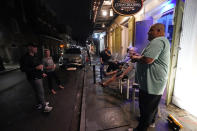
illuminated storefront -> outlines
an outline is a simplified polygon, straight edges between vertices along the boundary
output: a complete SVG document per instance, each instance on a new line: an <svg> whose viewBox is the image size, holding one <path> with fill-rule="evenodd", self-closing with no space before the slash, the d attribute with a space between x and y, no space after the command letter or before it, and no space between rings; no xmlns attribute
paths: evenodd
<svg viewBox="0 0 197 131"><path fill-rule="evenodd" d="M197 78L197 62L195 59L197 56L197 36L196 38L197 32L197 7L196 9L197 4L197 0L167 0L159 3L159 1L155 0L147 0L145 2L143 10L135 16L136 20L136 29L135 46L139 48L139 53L146 46L147 32L150 26L155 23L162 23L166 26L165 34L171 43L171 63L167 88L166 93L163 95L167 94L166 99L166 104L172 103L196 116L197 116L197 106L195 101L197 98L196 92L197 92L195 81Z"/></svg>
<svg viewBox="0 0 197 131"><path fill-rule="evenodd" d="M197 36L196 38L197 32L197 0L145 0L142 9L137 13L130 17L118 16L112 23L108 28L106 33L107 37L107 44L110 48L113 53L118 53L123 56L125 54L125 50L130 44L138 48L139 54L147 44L147 34L149 29L152 24L157 23L163 23L165 26L165 35L171 43L171 62L167 87L163 97L163 99L166 99L166 104L172 103L196 116L197 116L197 105L194 103L197 98L197 94L196 96L197 89L195 86L195 81L197 78L197 61L194 60L197 56Z"/></svg>

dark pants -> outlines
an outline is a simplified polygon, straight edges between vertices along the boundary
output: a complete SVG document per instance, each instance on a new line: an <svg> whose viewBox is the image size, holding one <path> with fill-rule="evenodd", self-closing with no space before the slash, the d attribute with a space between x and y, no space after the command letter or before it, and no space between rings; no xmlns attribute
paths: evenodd
<svg viewBox="0 0 197 131"><path fill-rule="evenodd" d="M156 116L158 111L158 107L161 97L161 95L156 95L148 94L147 92L140 90L139 95L139 100L140 116L140 121L137 128L138 131L147 131L148 128L150 124L154 123L155 121Z"/></svg>
<svg viewBox="0 0 197 131"><path fill-rule="evenodd" d="M53 88L53 82L52 84L53 80L53 78L58 86L62 84L61 83L55 71L52 71L50 72L45 73L47 74L48 84L48 86L50 90L55 88Z"/></svg>
<svg viewBox="0 0 197 131"><path fill-rule="evenodd" d="M44 108L45 106L45 97L43 85L43 80L41 79L37 79L33 80L29 80L29 81L35 92L37 101L37 104L42 104Z"/></svg>
<svg viewBox="0 0 197 131"><path fill-rule="evenodd" d="M118 63L113 62L109 62L108 65L109 65L107 69L107 72L114 71L118 69L119 69L120 64Z"/></svg>
<svg viewBox="0 0 197 131"><path fill-rule="evenodd" d="M109 62L104 62L104 63L100 65L100 78L102 79L104 75L104 66L109 64L107 63Z"/></svg>
<svg viewBox="0 0 197 131"><path fill-rule="evenodd" d="M107 65L108 65L107 72L114 71L118 69L119 69L119 64L118 63L110 62L104 62L104 64L101 64L100 69L100 78L102 79L104 75L104 66Z"/></svg>

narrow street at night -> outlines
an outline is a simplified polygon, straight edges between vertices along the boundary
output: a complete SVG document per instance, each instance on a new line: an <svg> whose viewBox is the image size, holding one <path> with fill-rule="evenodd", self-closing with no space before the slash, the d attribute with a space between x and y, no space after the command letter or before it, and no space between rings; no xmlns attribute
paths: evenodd
<svg viewBox="0 0 197 131"><path fill-rule="evenodd" d="M196 82L197 76L197 63L196 59L197 55L197 0L77 0L1 0L0 5L0 131L197 131L197 94Z"/></svg>
<svg viewBox="0 0 197 131"><path fill-rule="evenodd" d="M71 128L78 128L80 113L79 114L80 102L80 97L83 84L84 70L70 71L62 71L58 73L63 83L64 83L65 89L61 90L62 89L54 88L58 91L56 95L49 94L49 90L45 80L45 92L48 102L49 100L50 105L54 107L54 109L51 113L45 114L38 110L35 110L32 105L36 104L35 100L35 96L32 88L27 81L25 77L24 73L18 70L13 72L10 72L2 76L0 80L1 86L5 89L0 91L0 117L1 115L0 127L2 131L33 131L37 130L42 131L42 130L53 131L60 130L58 131L65 130L71 130ZM57 85L52 85L55 86Z"/></svg>

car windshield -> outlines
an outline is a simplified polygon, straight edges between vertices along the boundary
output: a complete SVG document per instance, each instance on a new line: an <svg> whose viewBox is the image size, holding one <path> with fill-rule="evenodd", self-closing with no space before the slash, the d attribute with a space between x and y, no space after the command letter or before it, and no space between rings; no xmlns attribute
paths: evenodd
<svg viewBox="0 0 197 131"><path fill-rule="evenodd" d="M70 48L66 50L65 49L65 54L81 54L81 52L80 48Z"/></svg>

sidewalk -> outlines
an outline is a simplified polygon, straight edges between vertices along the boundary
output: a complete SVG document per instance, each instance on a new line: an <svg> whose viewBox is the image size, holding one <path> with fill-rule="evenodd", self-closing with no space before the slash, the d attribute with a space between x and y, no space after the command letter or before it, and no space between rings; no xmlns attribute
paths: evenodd
<svg viewBox="0 0 197 131"><path fill-rule="evenodd" d="M19 65L17 64L4 64L5 70L1 71L0 70L0 75L2 75L11 71L13 71L19 69Z"/></svg>
<svg viewBox="0 0 197 131"><path fill-rule="evenodd" d="M93 77L93 68L87 65L86 72L86 78L85 85L83 91L82 105L81 118L80 131L105 131L103 130L112 131L126 131L130 127L136 127L138 123L139 112L138 105L138 100L135 101L135 113L132 113L131 108L131 103L132 103L131 99L127 100L125 96L126 96L126 91L127 90L123 89L123 95L121 95L118 86L117 82L112 83L110 87L104 88L97 84L94 84ZM156 126L155 128L149 128L149 131L169 131L171 130L168 125L167 118L168 114L172 114L184 127L182 131L197 131L197 119L189 114L183 110L178 108L173 105L166 106L164 103L165 99L162 99L160 105L161 117L157 117ZM92 63L92 65L96 65L96 83L100 82L99 69L99 59L96 58ZM133 90L130 90L130 94L131 92Z"/></svg>

